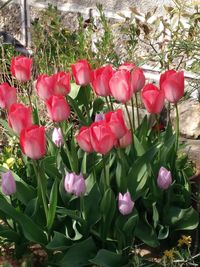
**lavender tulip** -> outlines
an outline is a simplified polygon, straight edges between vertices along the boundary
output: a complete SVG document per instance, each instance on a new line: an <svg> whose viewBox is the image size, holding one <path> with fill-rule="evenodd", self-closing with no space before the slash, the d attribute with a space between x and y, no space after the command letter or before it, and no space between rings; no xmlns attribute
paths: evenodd
<svg viewBox="0 0 200 267"><path fill-rule="evenodd" d="M134 202L132 201L130 193L127 191L123 196L120 192L119 194L118 201L118 208L121 214L123 215L127 215L131 213L133 209L134 205Z"/></svg>
<svg viewBox="0 0 200 267"><path fill-rule="evenodd" d="M104 120L105 118L103 113L99 113L98 115L98 112L95 116L95 122L98 122Z"/></svg>
<svg viewBox="0 0 200 267"><path fill-rule="evenodd" d="M158 174L157 180L157 184L159 188L165 190L171 185L172 181L172 179L171 172L166 169L167 168L161 167Z"/></svg>
<svg viewBox="0 0 200 267"><path fill-rule="evenodd" d="M79 196L84 195L85 191L86 191L86 187L84 178L83 178L82 174L78 175L77 175L74 173L67 173L64 180L64 187L67 192L74 195Z"/></svg>
<svg viewBox="0 0 200 267"><path fill-rule="evenodd" d="M16 183L11 171L9 171L5 173L2 173L2 193L6 195L11 195L15 193L16 191Z"/></svg>
<svg viewBox="0 0 200 267"><path fill-rule="evenodd" d="M63 136L60 128L54 128L52 135L52 140L55 144L57 147L61 147L61 146L64 142Z"/></svg>

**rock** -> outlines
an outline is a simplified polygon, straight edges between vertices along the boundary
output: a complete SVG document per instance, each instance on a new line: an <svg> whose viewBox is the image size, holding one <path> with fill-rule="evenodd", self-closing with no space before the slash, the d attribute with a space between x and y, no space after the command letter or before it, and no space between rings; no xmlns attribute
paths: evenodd
<svg viewBox="0 0 200 267"><path fill-rule="evenodd" d="M188 99L178 104L179 115L180 127L180 135L191 139L196 139L200 137L200 103L196 100L192 99ZM174 125L175 127L176 114L174 110L171 115L171 118Z"/></svg>

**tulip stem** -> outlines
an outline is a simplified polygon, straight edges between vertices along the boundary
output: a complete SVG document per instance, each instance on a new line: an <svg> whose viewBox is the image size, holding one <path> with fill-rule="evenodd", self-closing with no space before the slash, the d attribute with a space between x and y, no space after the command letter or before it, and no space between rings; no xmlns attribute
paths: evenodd
<svg viewBox="0 0 200 267"><path fill-rule="evenodd" d="M135 96L135 97L137 112L137 116L138 128L140 124L139 108L138 101L138 95L136 91Z"/></svg>
<svg viewBox="0 0 200 267"><path fill-rule="evenodd" d="M110 95L109 97L111 109L112 110L114 110L112 100Z"/></svg>
<svg viewBox="0 0 200 267"><path fill-rule="evenodd" d="M132 111L133 125L133 130L135 130L135 116L134 103L133 96L131 99Z"/></svg>
<svg viewBox="0 0 200 267"><path fill-rule="evenodd" d="M107 97L105 97L107 106L109 110L111 110L111 106L110 105Z"/></svg>
<svg viewBox="0 0 200 267"><path fill-rule="evenodd" d="M109 177L107 177L106 166L106 159L104 155L102 155L103 164L104 176L104 186L106 191L107 189L108 187L109 189Z"/></svg>
<svg viewBox="0 0 200 267"><path fill-rule="evenodd" d="M130 126L132 134L132 138L134 134L133 127L131 119L130 114L128 110L127 104L125 102L124 106L125 104L125 107L127 114ZM134 120L133 119L133 121L134 121Z"/></svg>
<svg viewBox="0 0 200 267"><path fill-rule="evenodd" d="M175 149L175 153L177 154L179 142L179 118L178 107L177 103L175 103L176 115L176 134Z"/></svg>

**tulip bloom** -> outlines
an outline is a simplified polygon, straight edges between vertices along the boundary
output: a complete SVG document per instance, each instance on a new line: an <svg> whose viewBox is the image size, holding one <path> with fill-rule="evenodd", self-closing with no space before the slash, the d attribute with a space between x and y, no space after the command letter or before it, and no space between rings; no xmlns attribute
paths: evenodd
<svg viewBox="0 0 200 267"><path fill-rule="evenodd" d="M128 102L131 98L133 94L131 87L130 78L131 73L127 70L119 70L114 73L109 82L109 84L112 96L117 100L122 103L124 103Z"/></svg>
<svg viewBox="0 0 200 267"><path fill-rule="evenodd" d="M124 136L118 140L118 144L117 147L124 148L125 148L131 144L132 142L132 134L130 130L127 130Z"/></svg>
<svg viewBox="0 0 200 267"><path fill-rule="evenodd" d="M105 120L109 125L112 131L116 137L118 139L122 138L125 134L127 131L127 127L126 127L124 119L122 110L120 109L117 110L108 112L103 116L105 116Z"/></svg>
<svg viewBox="0 0 200 267"><path fill-rule="evenodd" d="M101 121L105 119L105 115L103 113L99 113L98 115L98 112L95 116L95 120L93 121L97 122Z"/></svg>
<svg viewBox="0 0 200 267"><path fill-rule="evenodd" d="M30 107L27 107L22 104L21 104L15 103L17 104L12 104L12 105L9 110L8 119L9 125L17 135L19 135L23 129L28 128L32 126L32 112Z"/></svg>
<svg viewBox="0 0 200 267"><path fill-rule="evenodd" d="M91 81L91 68L87 60L80 60L74 64L71 65L72 72L76 83L78 85L84 86L89 84Z"/></svg>
<svg viewBox="0 0 200 267"><path fill-rule="evenodd" d="M60 128L54 128L52 135L52 141L54 142L57 147L61 147L62 144L64 144L64 141L62 133Z"/></svg>
<svg viewBox="0 0 200 267"><path fill-rule="evenodd" d="M5 109L9 109L12 104L17 102L17 95L16 88L9 86L9 84L7 83L2 83L0 86L0 106L2 109L7 108Z"/></svg>
<svg viewBox="0 0 200 267"><path fill-rule="evenodd" d="M20 145L23 153L29 157L30 158L35 160L39 159L45 155L46 151L46 146L45 131L45 127L39 127L38 125L34 125L29 128L22 130L20 137Z"/></svg>
<svg viewBox="0 0 200 267"><path fill-rule="evenodd" d="M132 63L126 63L128 62L124 63L121 65L120 65L118 69L121 70L125 70L132 71L135 67L136 66Z"/></svg>
<svg viewBox="0 0 200 267"><path fill-rule="evenodd" d="M55 84L57 79L55 75L49 76L45 74L43 74L39 76L36 82L36 90L38 95L41 99L45 101L49 99L53 94L54 96L54 90Z"/></svg>
<svg viewBox="0 0 200 267"><path fill-rule="evenodd" d="M84 195L85 191L86 191L86 187L84 178L83 178L82 174L78 175L77 175L74 173L67 173L64 180L64 187L67 192L71 194L73 194L79 197L79 196Z"/></svg>
<svg viewBox="0 0 200 267"><path fill-rule="evenodd" d="M160 78L160 86L163 91L164 91L165 97L169 102L174 103L178 102L180 98L182 98L184 94L184 73L183 71L177 72L174 70L169 70L162 74Z"/></svg>
<svg viewBox="0 0 200 267"><path fill-rule="evenodd" d="M33 59L23 56L18 56L11 59L11 65L10 69L13 76L18 80L22 82L26 82L30 80L31 76L32 60Z"/></svg>
<svg viewBox="0 0 200 267"><path fill-rule="evenodd" d="M63 72L59 72L53 75L54 76L56 81L55 80L54 91L54 95L61 95L65 96L65 95L69 94L71 88L70 81L70 73Z"/></svg>
<svg viewBox="0 0 200 267"><path fill-rule="evenodd" d="M109 125L109 124L104 121L99 121L101 122L95 122L90 126L89 131L90 136L91 144L95 152L96 151L98 153L105 154L109 152L112 148L116 141L115 135L113 133Z"/></svg>
<svg viewBox="0 0 200 267"><path fill-rule="evenodd" d="M11 171L9 171L5 173L2 173L2 180L1 184L2 188L2 193L5 195L11 195L15 193L16 191L16 183Z"/></svg>
<svg viewBox="0 0 200 267"><path fill-rule="evenodd" d="M82 149L87 152L90 153L94 151L94 150L91 144L89 128L85 127L87 126L82 126L79 132L75 137L75 138L77 142L81 148Z"/></svg>
<svg viewBox="0 0 200 267"><path fill-rule="evenodd" d="M51 98L46 101L47 110L50 118L51 118L52 121L57 122L61 122L67 120L67 119L70 115L70 108L67 102L63 96L57 96L53 95Z"/></svg>
<svg viewBox="0 0 200 267"><path fill-rule="evenodd" d="M134 202L132 201L130 193L127 191L123 196L120 192L118 198L118 206L119 212L123 215L127 215L131 213L133 209L134 206Z"/></svg>
<svg viewBox="0 0 200 267"><path fill-rule="evenodd" d="M150 113L156 114L161 112L164 106L164 94L163 90L159 90L157 87L152 84L148 84L143 88L142 92L141 97L142 95L142 100L146 109Z"/></svg>
<svg viewBox="0 0 200 267"><path fill-rule="evenodd" d="M131 73L131 87L133 92L135 92L139 91L144 87L145 83L145 77L142 69L140 68L135 68Z"/></svg>
<svg viewBox="0 0 200 267"><path fill-rule="evenodd" d="M172 181L172 177L171 172L166 169L167 168L161 167L158 174L157 180L157 184L159 188L165 190L171 185Z"/></svg>
<svg viewBox="0 0 200 267"><path fill-rule="evenodd" d="M108 96L111 94L109 85L109 81L112 76L114 72L112 68L112 66L108 65L95 70L92 73L92 86L96 94L100 96Z"/></svg>

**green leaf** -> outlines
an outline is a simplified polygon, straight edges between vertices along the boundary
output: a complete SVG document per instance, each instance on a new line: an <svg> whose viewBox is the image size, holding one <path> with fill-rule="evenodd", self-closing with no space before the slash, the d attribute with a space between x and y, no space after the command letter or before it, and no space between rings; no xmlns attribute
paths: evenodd
<svg viewBox="0 0 200 267"><path fill-rule="evenodd" d="M21 227L25 237L30 241L36 242L40 244L46 244L47 240L46 236L40 227L32 221L29 217L22 213L16 210L1 196L0 197L0 210L4 212L7 216L12 218L15 221L20 224Z"/></svg>
<svg viewBox="0 0 200 267"><path fill-rule="evenodd" d="M10 128L7 122L5 121L7 120L1 119L0 118L0 123L6 131L9 136L11 137L16 136L16 135L12 129L13 128Z"/></svg>
<svg viewBox="0 0 200 267"><path fill-rule="evenodd" d="M159 224L158 227L158 239L161 240L162 240L167 238L169 234L169 226L164 226Z"/></svg>
<svg viewBox="0 0 200 267"><path fill-rule="evenodd" d="M30 200L36 197L37 193L35 189L32 186L28 185L24 182L22 182L16 181L16 190L15 197L19 200L25 205L27 205Z"/></svg>
<svg viewBox="0 0 200 267"><path fill-rule="evenodd" d="M20 238L21 238L18 233L12 230L6 226L0 224L0 236L7 239L7 241L12 242L17 242L15 243L19 242Z"/></svg>
<svg viewBox="0 0 200 267"><path fill-rule="evenodd" d="M68 95L73 99L75 99L77 96L80 89L80 85L78 85L75 83L71 83L71 89L69 94Z"/></svg>
<svg viewBox="0 0 200 267"><path fill-rule="evenodd" d="M89 261L96 265L103 267L122 267L128 263L128 260L126 256L123 256L119 254L117 254L111 251L103 249L99 250L96 256L92 259Z"/></svg>
<svg viewBox="0 0 200 267"><path fill-rule="evenodd" d="M91 97L91 87L89 86L81 86L77 96L75 100L77 101L78 105L83 105L87 107L89 105Z"/></svg>
<svg viewBox="0 0 200 267"><path fill-rule="evenodd" d="M95 256L96 252L96 247L94 241L93 242L92 238L88 238L88 239L78 243L74 244L66 253L59 264L60 267L81 267L89 265L89 260Z"/></svg>
<svg viewBox="0 0 200 267"><path fill-rule="evenodd" d="M78 118L82 125L88 125L87 119L82 115L82 112L79 108L75 100L73 99L68 95L67 98L71 106L78 117Z"/></svg>
<svg viewBox="0 0 200 267"><path fill-rule="evenodd" d="M103 108L105 103L103 99L104 98L97 97L99 98L96 98L93 102L93 113L95 114L103 110Z"/></svg>
<svg viewBox="0 0 200 267"><path fill-rule="evenodd" d="M48 176L54 178L54 179L58 179L62 177L61 176L57 168L56 163L56 157L54 156L48 156L43 159L42 159L40 163L41 163L42 168Z"/></svg>
<svg viewBox="0 0 200 267"><path fill-rule="evenodd" d="M48 213L47 224L47 228L50 229L51 229L51 228L53 224L56 213L57 201L58 183L56 179L55 180L50 194L49 205Z"/></svg>
<svg viewBox="0 0 200 267"><path fill-rule="evenodd" d="M67 249L72 245L72 241L68 239L67 239L66 235L62 234L63 233L57 232L55 230L54 235L51 241L47 244L46 248L50 250L59 250L63 251Z"/></svg>

